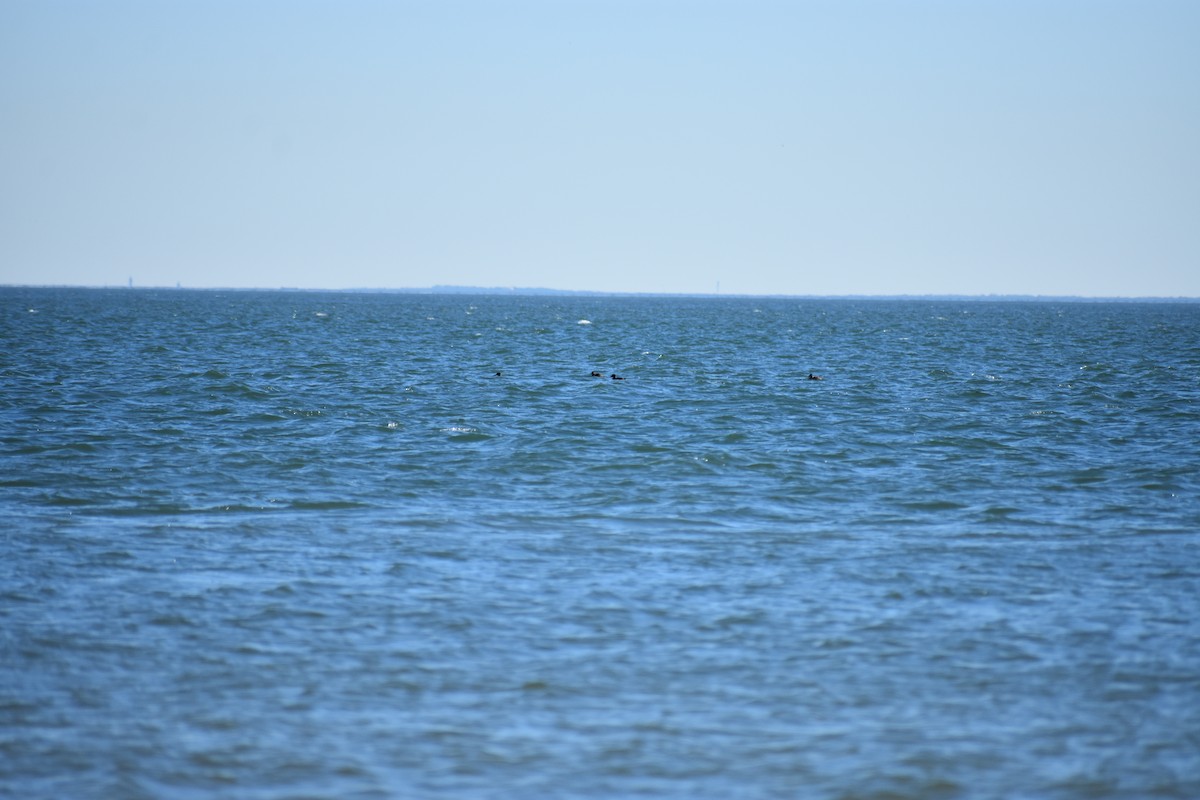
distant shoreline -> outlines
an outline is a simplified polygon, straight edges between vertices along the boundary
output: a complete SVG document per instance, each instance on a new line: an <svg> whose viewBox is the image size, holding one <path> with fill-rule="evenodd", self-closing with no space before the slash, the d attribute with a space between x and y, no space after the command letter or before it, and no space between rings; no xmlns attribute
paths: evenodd
<svg viewBox="0 0 1200 800"><path fill-rule="evenodd" d="M770 294L631 292L584 290L569 290L535 287L484 287L439 285L423 288L313 288L291 287L213 287L98 285L54 284L0 284L0 289L78 289L135 291L279 292L353 294L399 294L424 295L580 297L635 297L658 298L810 300L895 301L1037 302L1104 303L1199 303L1200 297L1178 296L1095 296L1004 294L971 295L955 294Z"/></svg>

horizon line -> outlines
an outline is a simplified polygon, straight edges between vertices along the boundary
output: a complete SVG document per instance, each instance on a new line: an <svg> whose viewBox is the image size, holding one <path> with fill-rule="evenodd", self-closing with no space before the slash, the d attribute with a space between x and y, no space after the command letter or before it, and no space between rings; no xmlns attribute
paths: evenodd
<svg viewBox="0 0 1200 800"><path fill-rule="evenodd" d="M94 289L188 291L273 292L386 294L556 296L599 297L682 297L719 299L724 298L829 299L885 300L889 299L930 300L944 299L967 300L1092 301L1150 301L1199 302L1200 296L1184 295L1098 295L1011 293L970 294L966 293L921 293L875 294L856 293L830 294L687 292L618 291L540 287L521 287L454 285L435 285L428 287L340 287L256 286L252 287L219 286L147 285L121 284L58 284L2 283L0 288L55 289Z"/></svg>

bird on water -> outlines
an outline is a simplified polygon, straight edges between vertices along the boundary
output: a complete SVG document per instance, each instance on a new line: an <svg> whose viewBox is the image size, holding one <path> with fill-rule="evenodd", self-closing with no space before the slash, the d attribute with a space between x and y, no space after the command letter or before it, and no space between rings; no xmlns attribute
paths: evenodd
<svg viewBox="0 0 1200 800"><path fill-rule="evenodd" d="M625 378L618 376L615 374L611 374L610 377L613 380L625 380Z"/></svg>

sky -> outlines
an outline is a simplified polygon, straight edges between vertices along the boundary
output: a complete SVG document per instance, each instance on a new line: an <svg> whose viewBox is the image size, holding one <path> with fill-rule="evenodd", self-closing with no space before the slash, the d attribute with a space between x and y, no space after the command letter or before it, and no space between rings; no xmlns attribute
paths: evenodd
<svg viewBox="0 0 1200 800"><path fill-rule="evenodd" d="M0 284L298 288L538 287L594 291L795 295L1000 294L1200 297L1200 3L1193 0L726 0L387 0L0 0Z"/></svg>

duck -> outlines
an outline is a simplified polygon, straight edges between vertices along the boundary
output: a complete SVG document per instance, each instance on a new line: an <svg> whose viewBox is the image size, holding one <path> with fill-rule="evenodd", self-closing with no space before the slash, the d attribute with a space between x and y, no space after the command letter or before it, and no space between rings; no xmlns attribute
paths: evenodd
<svg viewBox="0 0 1200 800"><path fill-rule="evenodd" d="M596 371L591 371L590 376L593 377L603 377L602 374Z"/></svg>
<svg viewBox="0 0 1200 800"><path fill-rule="evenodd" d="M810 372L807 379L811 381L816 381L823 380L823 378Z"/></svg>
<svg viewBox="0 0 1200 800"><path fill-rule="evenodd" d="M625 378L618 376L615 374L611 374L610 377L613 380L625 380Z"/></svg>

